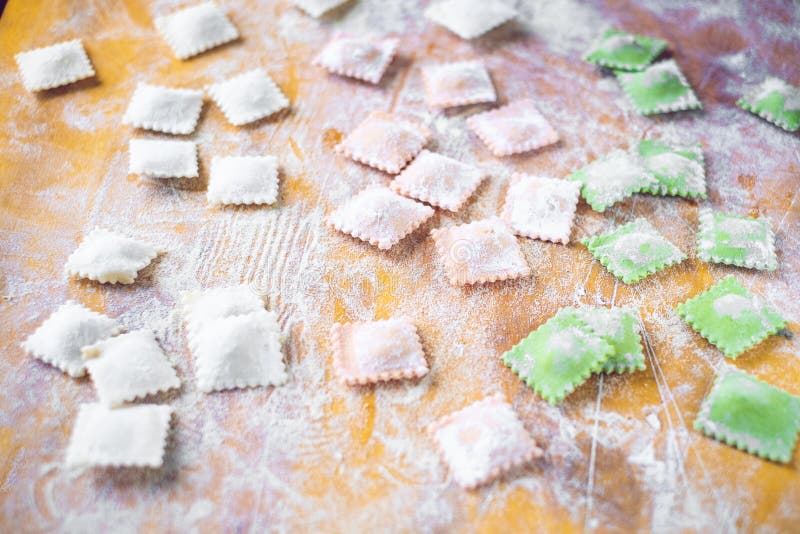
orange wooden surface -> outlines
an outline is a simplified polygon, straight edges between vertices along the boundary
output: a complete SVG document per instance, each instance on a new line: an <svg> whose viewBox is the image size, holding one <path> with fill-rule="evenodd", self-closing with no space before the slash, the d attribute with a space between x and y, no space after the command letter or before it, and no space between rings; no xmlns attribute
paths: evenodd
<svg viewBox="0 0 800 534"><path fill-rule="evenodd" d="M380 527L400 531L757 531L791 531L800 522L800 451L787 466L764 461L701 436L690 427L717 369L731 364L800 395L798 341L775 335L733 363L686 327L673 307L731 272L778 307L798 332L800 140L733 106L744 89L771 73L800 86L797 4L787 2L731 2L724 9L701 2L520 2L521 19L469 44L422 19L422 2L359 0L317 22L282 0L224 2L243 39L187 61L177 61L152 26L152 18L186 3L176 0L11 0L0 20L0 226L2 233L0 324L5 325L0 366L0 530L7 531L97 531L112 528L136 531L363 531ZM780 268L769 274L700 263L693 253L698 204L679 199L636 196L599 215L581 203L570 246L520 240L535 275L526 280L457 289L447 284L428 235L429 229L498 214L511 172L520 171L562 177L582 164L643 135L701 141L706 149L710 207L770 218L777 233ZM176 407L175 433L162 471L96 470L70 474L61 464L78 405L96 398L88 380L74 380L24 355L17 345L60 303L71 298L118 318L129 328L154 328L185 382L181 392L154 399ZM455 215L441 213L388 253L327 230L321 217L368 183L388 183L388 177L335 155L331 147L374 109L406 112L434 130L433 150L479 164L491 175L467 206ZM231 127L214 104L207 101L196 133L201 161L201 180L152 184L127 174L127 142L133 136L160 137L121 126L122 115L137 81L198 88L256 66L266 68L293 103L291 111L243 128ZM577 303L635 305L642 313L649 347L646 372L591 379L557 407L549 407L502 365L497 357L564 305ZM291 378L286 387L199 394L180 319L174 308L181 290L241 282L261 290L282 319ZM531 95L562 136L558 146L498 161L466 129L463 120L477 108L433 113L424 103L419 66L428 62L483 57L503 102ZM504 392L546 452L544 459L472 493L453 484L423 430L428 422L493 392ZM590 39L608 24L663 38L707 108L701 112L646 118L635 115L615 82L579 59ZM349 389L332 380L328 330L333 321L377 319L401 312L416 319L432 370L422 381ZM639 215L646 217L690 256L686 262L631 287L618 282L576 241ZM63 264L84 233L99 224L160 244L168 251L128 287L65 280ZM280 199L275 207L219 209L206 205L204 191L211 156L264 153L278 155L282 167ZM338 29L402 35L401 52L378 87L332 77L309 64L317 49ZM13 53L81 36L98 77L42 94L28 94L20 84Z"/></svg>

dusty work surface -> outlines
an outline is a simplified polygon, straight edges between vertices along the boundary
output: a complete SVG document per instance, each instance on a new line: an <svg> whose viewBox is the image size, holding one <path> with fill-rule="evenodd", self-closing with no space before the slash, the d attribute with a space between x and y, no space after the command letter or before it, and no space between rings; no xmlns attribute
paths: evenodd
<svg viewBox="0 0 800 534"><path fill-rule="evenodd" d="M770 74L800 85L800 8L792 1L531 1L520 4L521 19L470 44L423 19L421 1L359 0L318 22L283 1L229 0L223 5L244 38L188 61L177 61L153 27L152 18L182 5L183 1L11 0L0 22L0 170L2 206L0 412L0 531L135 531L363 531L380 526L407 531L597 530L789 531L800 522L800 451L787 466L764 461L702 436L690 427L717 370L732 364L795 394L800 394L799 340L774 336L732 363L678 319L674 306L732 272L783 312L792 330L800 333L800 206L797 201L800 139L733 106L741 92ZM570 246L521 239L535 275L525 280L467 288L450 287L435 256L429 229L497 214L513 170L562 177L595 157L645 135L703 143L707 158L710 207L768 217L776 230L780 267L772 274L699 263L693 251L698 205L685 200L638 195L599 215L581 203ZM175 407L177 423L162 471L95 470L72 474L61 466L78 405L96 398L89 380L76 380L24 355L18 345L58 305L71 298L118 318L127 328L153 327L185 382L181 392L155 399ZM383 252L325 228L322 216L369 183L388 183L388 177L333 154L332 147L372 110L392 110L418 117L434 130L433 149L486 168L491 177L459 214L437 216L391 251ZM230 127L216 105L206 102L197 133L202 176L199 182L151 183L127 175L127 143L132 136L156 137L120 125L123 113L137 81L196 88L257 66L265 67L292 101L291 112L243 128ZM640 309L647 332L647 371L591 379L556 408L545 404L499 361L498 356L566 304L630 304ZM201 395L176 306L180 291L241 282L265 292L287 335L288 385ZM464 126L474 109L433 113L424 102L419 65L474 56L485 59L503 102L530 95L562 135L559 145L516 157L496 159ZM463 491L452 482L423 429L432 420L493 392L504 392L547 455L478 492ZM705 111L644 118L635 114L615 80L579 59L601 28L612 25L665 39L705 106ZM346 388L333 380L328 331L334 321L373 319L403 313L415 319L432 369L424 380L364 388ZM643 215L690 256L686 262L631 286L618 283L576 240ZM67 281L62 266L85 232L98 225L141 237L168 251L130 287ZM207 206L204 188L212 155L263 154L277 155L282 166L279 202L272 208L218 209ZM321 44L338 31L392 33L402 37L401 52L378 87L334 77L309 64ZM37 95L24 91L13 61L14 52L82 36L98 78Z"/></svg>

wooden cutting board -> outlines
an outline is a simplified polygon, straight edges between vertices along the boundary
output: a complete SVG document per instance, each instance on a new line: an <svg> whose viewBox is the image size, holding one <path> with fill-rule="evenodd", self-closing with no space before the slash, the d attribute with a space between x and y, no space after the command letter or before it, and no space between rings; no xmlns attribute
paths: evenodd
<svg viewBox="0 0 800 534"><path fill-rule="evenodd" d="M0 20L0 227L2 231L0 322L5 326L0 367L0 523L3 531L366 531L384 529L403 531L789 531L800 522L799 448L789 466L771 463L710 440L691 427L717 369L732 365L800 395L798 340L774 336L732 363L686 326L674 313L675 306L731 272L782 311L798 332L800 140L733 106L744 91L771 73L799 86L800 13L794 2L729 2L721 8L699 0L626 2L565 0L519 3L520 19L470 43L423 19L424 1L357 0L317 22L284 1L221 1L243 38L187 61L176 60L151 20L184 4L179 0L11 0ZM702 142L706 152L710 207L770 218L776 231L780 269L768 274L702 263L693 254L698 205L687 200L637 195L600 215L581 202L570 245L520 240L535 275L525 280L463 288L449 286L428 234L429 230L498 214L512 171L561 177L613 148L623 148L643 136ZM110 470L68 471L61 465L79 404L96 399L89 380L75 380L23 354L18 343L67 298L118 318L128 328L153 328L185 382L182 391L152 399L175 407L177 421L163 470ZM331 148L372 110L395 111L424 121L435 133L430 149L482 166L490 176L466 207L454 215L440 213L387 253L325 228L321 218L369 183L388 183L389 177L335 155ZM239 129L228 124L216 104L206 102L196 134L201 162L200 180L153 183L127 174L127 144L131 137L160 137L124 127L120 120L138 81L196 89L259 65L268 71L292 102L291 111ZM242 282L263 293L281 318L291 379L281 388L199 394L176 303L181 291ZM544 403L498 360L498 356L563 306L577 303L636 306L645 326L647 370L629 375L594 377L555 408ZM474 56L486 61L502 101L534 97L563 138L556 146L510 158L495 159L463 123L477 108L435 112L425 105L419 66ZM452 482L423 429L433 420L496 391L511 400L527 428L548 453L539 461L475 492L462 490ZM607 25L663 38L706 107L704 111L643 118L634 113L615 80L579 59L590 42ZM420 381L361 388L342 387L332 376L328 328L336 321L382 318L397 314L412 316L419 328L432 373ZM639 216L645 217L689 256L687 261L632 286L619 283L576 240ZM158 243L168 251L128 287L67 281L62 266L85 232L98 225ZM271 208L209 208L203 195L212 155L273 154L281 161L280 201ZM335 77L310 64L315 52L337 31L399 35L400 53L377 87ZM21 85L12 54L74 37L82 37L98 77L42 94L27 93Z"/></svg>

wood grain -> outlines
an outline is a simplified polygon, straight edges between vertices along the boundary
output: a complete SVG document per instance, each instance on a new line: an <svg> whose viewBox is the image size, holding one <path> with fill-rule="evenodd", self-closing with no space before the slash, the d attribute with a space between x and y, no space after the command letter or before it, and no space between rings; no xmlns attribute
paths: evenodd
<svg viewBox="0 0 800 534"><path fill-rule="evenodd" d="M783 312L792 331L798 332L800 143L797 138L733 106L737 97L769 73L799 86L800 8L789 0L712 4L697 0L628 2L620 0L519 2L520 19L467 43L422 18L423 1L357 0L317 22L285 1L232 0L223 4L243 38L187 61L178 61L153 28L152 18L186 3L179 0L11 0L0 20L0 226L2 233L0 324L5 326L0 367L0 526L3 531L363 531L381 529L401 531L792 531L800 520L800 448L789 465L773 464L712 441L690 426L717 370L732 365L799 395L798 339L774 336L731 363L677 318L674 306L732 272ZM601 215L580 204L570 246L521 240L534 274L530 279L461 289L449 286L428 235L430 229L498 214L511 173L527 172L561 177L603 153L645 136L699 140L706 147L710 207L770 218L776 230L780 268L771 274L700 263L693 253L698 205L684 200L637 195ZM176 407L176 426L164 469L153 472L105 470L70 473L60 465L79 404L96 398L88 380L74 380L24 355L17 344L68 297L116 317L128 328L153 327L185 382L181 392L152 399ZM431 149L482 166L491 177L455 216L439 211L429 223L386 253L326 229L321 217L369 183L388 183L389 177L337 156L331 148L373 109L409 114L435 131ZM290 111L239 129L228 124L217 106L207 100L195 135L202 165L200 181L148 182L127 174L127 142L133 136L160 137L121 126L121 117L138 81L197 89L257 66L264 67L293 102ZM249 282L281 316L291 380L285 387L201 395L193 384L194 369L175 306L181 290ZM578 303L637 306L645 328L647 370L629 375L594 377L557 407L548 406L504 367L497 357L563 306ZM499 160L466 130L463 120L482 106L436 113L425 106L419 65L475 57L485 60L503 103L531 96L562 136L554 147ZM530 466L472 493L452 483L424 429L430 421L494 392L504 393L547 454ZM705 105L705 111L644 118L635 114L613 79L579 59L600 28L612 25L663 38ZM346 388L333 379L328 333L332 321L379 319L401 313L416 319L432 372L420 381L361 388ZM690 256L686 262L629 287L613 278L576 240L643 215ZM84 233L99 224L163 245L168 251L127 288L66 280L62 265ZM212 155L275 154L281 162L280 200L274 208L209 208L203 192ZM333 32L395 33L403 37L399 55L377 87L329 75L309 62ZM13 53L81 36L98 77L40 94L25 92L13 61Z"/></svg>

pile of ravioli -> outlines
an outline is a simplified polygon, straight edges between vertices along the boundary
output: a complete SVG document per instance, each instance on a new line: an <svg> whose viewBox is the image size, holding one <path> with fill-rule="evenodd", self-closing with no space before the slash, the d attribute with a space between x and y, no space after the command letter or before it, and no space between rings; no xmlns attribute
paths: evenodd
<svg viewBox="0 0 800 534"><path fill-rule="evenodd" d="M531 276L518 239L538 239L568 246L579 199L599 213L634 194L676 196L698 201L706 198L705 164L701 144L677 144L649 137L624 150L618 148L562 178L516 174L511 178L503 207L496 216L430 231L445 276L453 285L466 286ZM81 405L66 454L69 466L161 466L173 413L169 406L131 403L181 386L180 378L151 330L124 331L117 321L71 301L62 305L21 344L26 352L75 377L89 373L99 402ZM387 251L431 219L437 209L456 212L465 205L488 176L481 168L426 149L433 134L424 124L402 114L373 111L334 148L338 154L392 176L389 186L369 186L325 217L329 227ZM642 323L636 308L565 307L502 355L501 360L547 402L558 404L593 374L634 372L646 369ZM288 379L279 320L246 285L186 292L181 305L199 389L206 392L237 388L283 385ZM694 423L696 429L738 448L775 461L790 462L800 427L800 399L737 370L719 374ZM495 394L430 423L429 432L457 483L468 488L479 486L544 454L504 398ZM674 59L656 61L668 45L665 41L617 30L605 31L583 59L613 72L637 113L647 115L699 109L703 106ZM331 325L334 374L346 385L356 386L424 377L430 370L417 329L410 317ZM728 358L735 358L787 325L779 313L731 274L677 307L677 314ZM770 221L700 207L695 254L700 260L758 270L777 269L775 239ZM687 256L643 217L579 242L622 283L632 284L683 261ZM467 127L498 158L529 152L558 143L559 133L530 97L469 116ZM99 228L90 231L66 262L67 275L103 283L129 284L162 250L139 239ZM225 155L212 158L207 199L216 204L273 204L278 199L278 159L271 155ZM204 101L204 91L140 83L121 122L136 128L171 135L188 135L195 131ZM222 8L208 1L155 19L154 26L182 61L240 37ZM256 68L204 89L232 125L240 126L275 116L292 104L266 72ZM478 58L421 67L427 102L434 109L494 104L498 97L489 71ZM336 35L312 62L338 76L378 85L401 43L399 38ZM95 75L81 41L74 40L16 55L24 86L31 91L47 90ZM197 144L188 140L135 138L129 142L130 173L155 180L198 177ZM517 12L503 2L486 0L445 0L429 6L424 15L464 39L474 39L514 18ZM800 130L800 89L770 77L740 100L738 105L789 131ZM297 6L315 18L345 6L345 0L293 0Z"/></svg>

